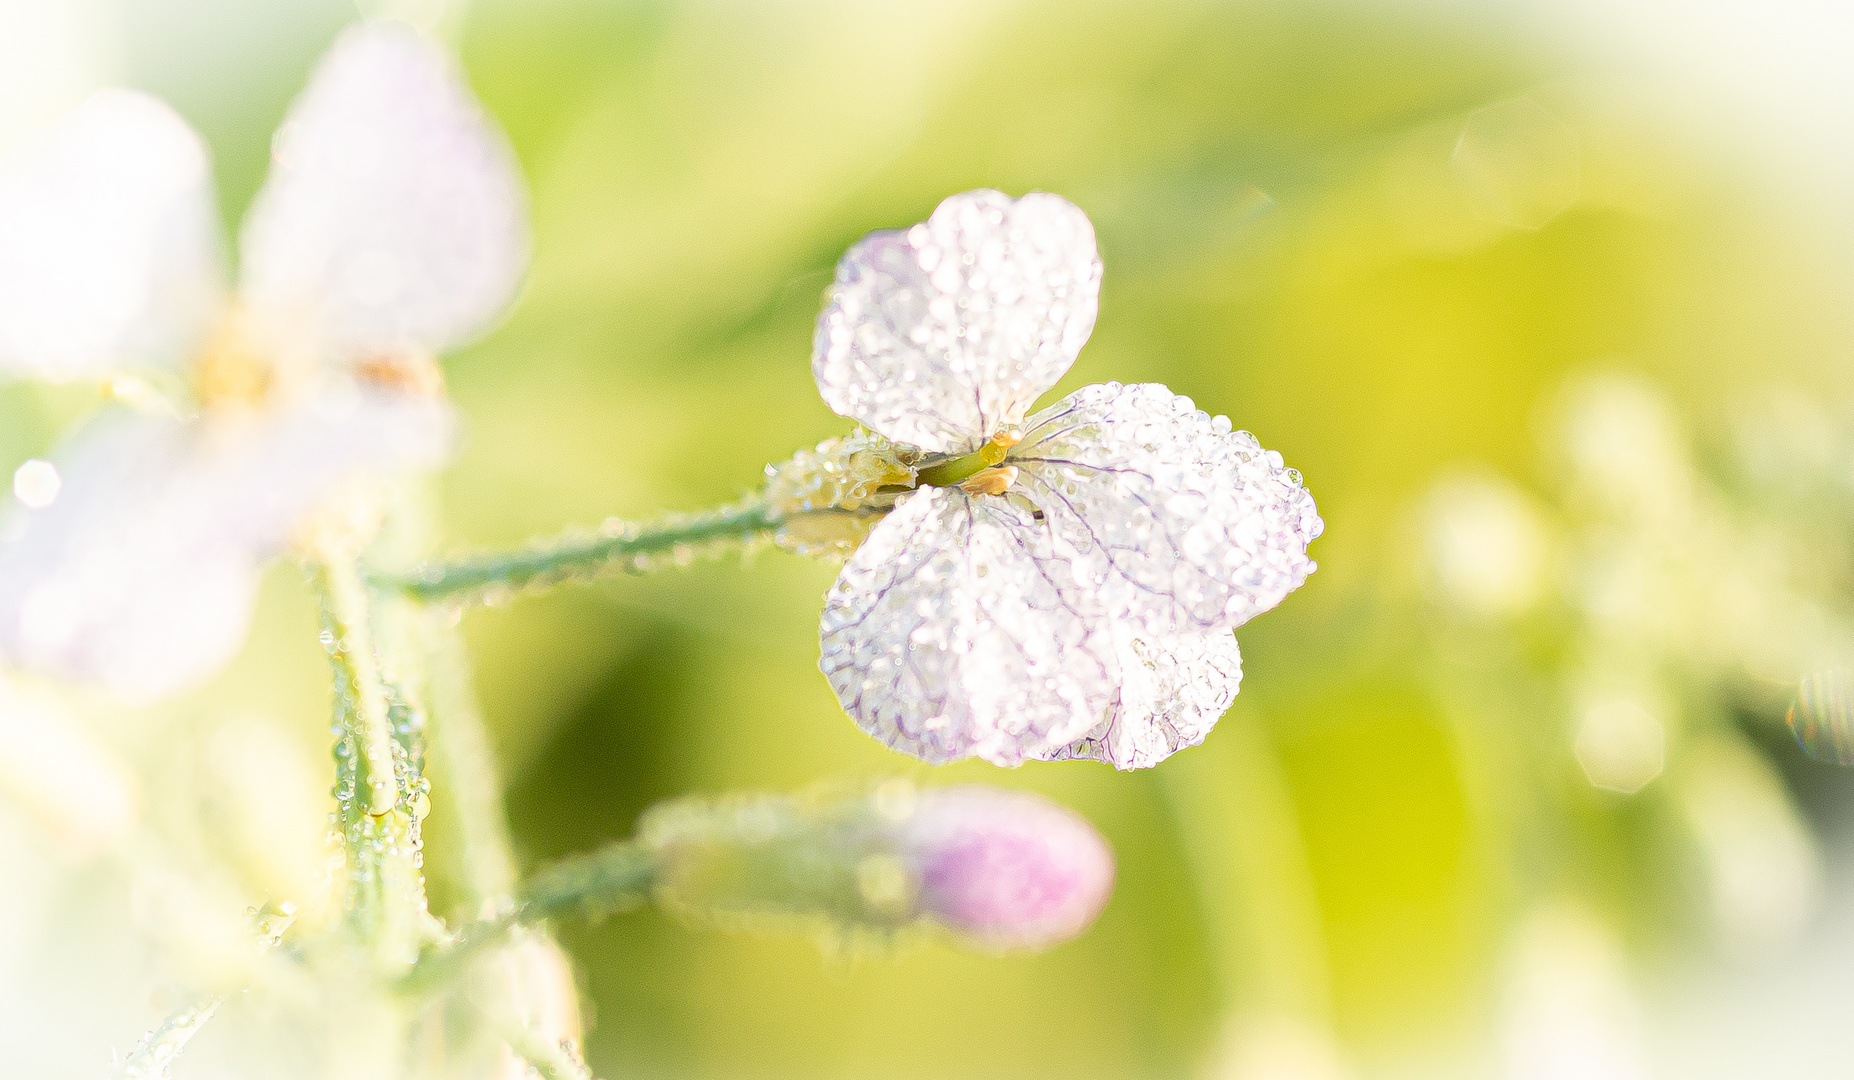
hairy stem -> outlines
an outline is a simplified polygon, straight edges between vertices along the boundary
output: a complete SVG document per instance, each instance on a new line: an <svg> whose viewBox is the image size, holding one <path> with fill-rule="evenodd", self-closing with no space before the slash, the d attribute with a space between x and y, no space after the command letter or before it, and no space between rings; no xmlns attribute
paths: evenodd
<svg viewBox="0 0 1854 1080"><path fill-rule="evenodd" d="M344 847L347 921L355 938L387 969L408 966L416 957L427 923L419 822L424 810L419 773L422 759L422 716L383 677L376 652L369 590L352 559L334 557L317 565L315 577L322 600L322 641L331 658L335 687L336 819Z"/></svg>
<svg viewBox="0 0 1854 1080"><path fill-rule="evenodd" d="M351 561L331 560L318 566L317 583L323 598L323 642L335 667L339 705L346 737L353 739L359 762L358 790L354 793L367 813L377 816L392 810L397 795L388 704L374 649L366 584Z"/></svg>
<svg viewBox="0 0 1854 1080"><path fill-rule="evenodd" d="M430 563L404 574L375 574L375 585L403 593L422 602L478 603L503 594L543 588L571 580L584 580L615 571L636 573L651 568L663 554L680 563L704 550L771 537L784 520L761 502L751 501L704 514L672 517L647 524L608 522L596 534L564 537L515 552L488 554L447 562Z"/></svg>
<svg viewBox="0 0 1854 1080"><path fill-rule="evenodd" d="M585 855L568 859L535 875L520 889L512 910L465 926L451 942L426 950L403 981L407 990L422 991L447 983L475 957L506 942L515 928L533 925L570 912L594 918L636 906L648 899L656 875L652 853L634 842L623 841Z"/></svg>

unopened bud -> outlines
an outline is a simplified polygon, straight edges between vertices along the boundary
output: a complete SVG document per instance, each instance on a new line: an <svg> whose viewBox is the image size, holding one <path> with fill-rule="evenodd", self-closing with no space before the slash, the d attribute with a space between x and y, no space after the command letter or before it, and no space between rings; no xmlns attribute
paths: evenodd
<svg viewBox="0 0 1854 1080"><path fill-rule="evenodd" d="M764 796L718 801L684 799L661 805L648 813L641 830L642 843L655 854L658 899L684 913L724 922L815 920L832 932L885 934L921 925L937 925L980 947L997 950L1046 946L1074 937L1092 922L1110 895L1115 865L1104 839L1081 817L1037 795L973 785L921 790L904 781L889 781L859 796L835 799Z"/></svg>
<svg viewBox="0 0 1854 1080"><path fill-rule="evenodd" d="M1108 845L1087 821L1061 806L1029 793L973 785L923 791L908 827L908 845L920 869L920 909L935 920L991 948L1039 947L1075 937L1093 922L1111 894L1115 866Z"/></svg>

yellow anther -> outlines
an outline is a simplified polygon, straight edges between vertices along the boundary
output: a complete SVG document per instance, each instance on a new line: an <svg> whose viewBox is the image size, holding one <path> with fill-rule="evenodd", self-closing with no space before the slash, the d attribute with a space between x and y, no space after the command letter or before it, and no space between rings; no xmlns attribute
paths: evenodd
<svg viewBox="0 0 1854 1080"><path fill-rule="evenodd" d="M442 397L444 392L444 378L442 370L431 355L420 353L401 353L374 356L357 362L354 367L354 374L362 383L383 389L425 397Z"/></svg>
<svg viewBox="0 0 1854 1080"><path fill-rule="evenodd" d="M275 371L272 361L259 341L249 317L235 305L228 311L208 338L205 348L197 360L193 372L196 394L201 404L209 408L260 405L267 399L273 387Z"/></svg>
<svg viewBox="0 0 1854 1080"><path fill-rule="evenodd" d="M1018 475L1018 467L1010 465L1004 465L985 469L960 482L959 487L969 495L1002 495L1013 485Z"/></svg>
<svg viewBox="0 0 1854 1080"><path fill-rule="evenodd" d="M987 466L996 466L1003 462L1009 449L1021 442L1023 437L1020 431L1008 430L995 434L979 451L980 460Z"/></svg>

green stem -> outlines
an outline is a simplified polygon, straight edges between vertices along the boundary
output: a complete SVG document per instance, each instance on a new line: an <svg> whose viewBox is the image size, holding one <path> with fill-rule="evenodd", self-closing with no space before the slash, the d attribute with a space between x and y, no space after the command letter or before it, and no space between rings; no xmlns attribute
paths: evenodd
<svg viewBox="0 0 1854 1080"><path fill-rule="evenodd" d="M572 911L593 918L641 904L648 899L657 872L651 852L634 842L622 841L588 854L568 859L536 875L521 888L514 907L506 913L465 926L451 942L426 950L402 982L405 988L418 993L447 983L475 957L506 942L515 928L529 926Z"/></svg>
<svg viewBox="0 0 1854 1080"><path fill-rule="evenodd" d="M315 578L322 600L322 640L331 657L335 687L337 821L344 847L347 921L354 937L387 969L403 968L415 961L428 919L421 866L420 810L413 799L419 760L416 714L398 694L389 695L376 652L369 592L353 560L339 556L327 558L316 567ZM403 723L404 746L395 737L395 704Z"/></svg>
<svg viewBox="0 0 1854 1080"><path fill-rule="evenodd" d="M323 597L323 642L335 667L345 729L343 738L352 738L360 762L354 795L367 813L377 816L393 809L397 794L388 703L375 654L366 586L352 562L336 559L321 563L317 572L317 583Z"/></svg>
<svg viewBox="0 0 1854 1080"><path fill-rule="evenodd" d="M377 574L373 580L379 587L396 590L423 602L469 602L523 590L537 589L575 579L588 579L611 571L638 572L652 568L654 557L669 554L679 563L703 549L726 543L743 543L772 536L784 519L756 500L705 514L673 517L649 524L610 523L594 536L569 536L516 552L488 554L445 563L431 563L404 574Z"/></svg>

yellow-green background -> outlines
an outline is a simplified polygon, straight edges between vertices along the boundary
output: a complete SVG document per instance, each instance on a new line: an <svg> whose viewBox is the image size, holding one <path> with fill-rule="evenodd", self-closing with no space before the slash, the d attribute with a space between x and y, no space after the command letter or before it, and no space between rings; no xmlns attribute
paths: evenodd
<svg viewBox="0 0 1854 1080"><path fill-rule="evenodd" d="M1437 699L1434 651L1412 585L1409 508L1442 466L1478 459L1540 484L1534 415L1564 374L1598 363L1649 372L1703 420L1752 380L1815 379L1846 355L1850 329L1811 245L1731 154L1675 138L1636 97L1497 25L1379 6L1300 3L665 3L478 0L457 38L475 89L512 138L531 186L536 242L530 282L506 324L446 364L470 440L441 488L450 544L508 545L575 523L709 506L750 490L764 464L847 428L819 402L808 369L812 323L838 254L865 231L922 220L942 196L977 187L1061 192L1095 220L1106 270L1097 332L1057 392L1098 380L1161 381L1250 430L1304 473L1328 525L1309 585L1240 633L1247 673L1238 705L1206 743L1149 772L1122 774L1091 764L925 769L879 747L844 718L816 667L816 615L834 568L773 552L526 599L466 620L526 864L622 835L647 803L683 791L783 788L886 773L1036 787L1082 811L1109 837L1120 859L1115 899L1087 937L1042 955L987 957L928 942L883 955L827 958L809 941L721 934L649 912L562 930L590 993L590 1061L606 1077L1170 1077L1211 1071L1235 1018L1280 1013L1328 1024L1363 1069L1475 1058L1493 1021L1511 919L1539 896L1565 889L1615 918L1636 956L1703 954L1688 872L1648 840L1656 804L1574 793L1558 844L1522 850L1509 840L1500 791L1476 787L1478 745L1558 746L1518 729L1560 725L1552 716L1500 715L1466 739ZM123 63L129 79L171 99L212 143L228 223L261 180L270 131L315 56L353 11L335 2L123 4ZM1520 95L1542 105L1574 141L1578 201L1537 230L1489 219L1450 158L1473 110ZM318 738L327 690L307 599L292 570L273 573L250 649L199 707L265 709ZM7 389L9 462L47 445L59 407ZM447 899L443 818L430 822L435 902Z"/></svg>

